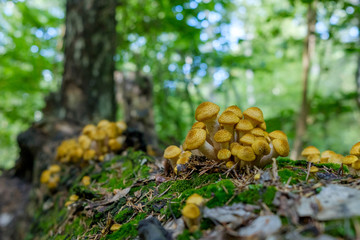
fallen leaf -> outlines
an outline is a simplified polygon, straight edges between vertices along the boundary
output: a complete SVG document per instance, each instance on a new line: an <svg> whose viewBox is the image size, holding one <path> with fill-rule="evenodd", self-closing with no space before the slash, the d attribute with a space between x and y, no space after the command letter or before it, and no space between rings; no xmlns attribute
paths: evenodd
<svg viewBox="0 0 360 240"><path fill-rule="evenodd" d="M256 237L260 238L267 237L276 233L281 227L281 220L279 216L275 215L270 215L272 216L261 216L257 218L249 225L240 229L238 232L240 236L245 237L252 237L252 238Z"/></svg>

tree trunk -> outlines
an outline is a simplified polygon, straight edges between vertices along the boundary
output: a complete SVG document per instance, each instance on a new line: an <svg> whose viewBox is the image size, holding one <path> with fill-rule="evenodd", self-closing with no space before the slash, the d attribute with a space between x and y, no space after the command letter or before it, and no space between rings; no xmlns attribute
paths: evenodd
<svg viewBox="0 0 360 240"><path fill-rule="evenodd" d="M304 42L304 46L302 60L303 71L302 76L302 98L301 107L296 124L296 135L294 143L293 150L291 154L291 159L298 159L300 154L303 147L303 139L307 129L307 124L306 122L308 114L308 88L309 74L311 66L311 58L314 52L315 48L315 42L316 40L315 35L316 13L316 1L314 1L308 5L307 18L307 34Z"/></svg>
<svg viewBox="0 0 360 240"><path fill-rule="evenodd" d="M115 18L116 0L102 1L90 0L84 1L72 0L68 0L66 6L67 17L66 20L65 45L65 66L62 86L61 91L61 104L63 109L62 113L65 118L81 123L96 122L103 118L114 120L116 115L115 93L113 76L114 70L115 40Z"/></svg>
<svg viewBox="0 0 360 240"><path fill-rule="evenodd" d="M357 67L356 72L356 77L355 77L357 89L357 104L360 109L360 53L358 53Z"/></svg>

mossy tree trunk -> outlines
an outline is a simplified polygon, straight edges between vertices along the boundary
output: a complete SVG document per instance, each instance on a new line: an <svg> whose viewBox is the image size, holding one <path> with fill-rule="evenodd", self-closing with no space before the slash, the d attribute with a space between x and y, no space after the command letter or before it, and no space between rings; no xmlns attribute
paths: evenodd
<svg viewBox="0 0 360 240"><path fill-rule="evenodd" d="M66 6L66 11L67 15L66 20L65 45L65 64L61 94L61 102L64 112L65 118L79 122L97 121L103 118L114 120L116 111L114 80L114 63L113 58L115 54L115 49L116 23L115 18L116 0L101 1L91 0L86 1L68 0Z"/></svg>

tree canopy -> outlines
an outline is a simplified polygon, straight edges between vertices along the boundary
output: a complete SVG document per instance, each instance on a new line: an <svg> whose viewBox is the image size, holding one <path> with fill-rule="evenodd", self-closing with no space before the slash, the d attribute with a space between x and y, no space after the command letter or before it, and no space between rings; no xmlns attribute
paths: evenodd
<svg viewBox="0 0 360 240"><path fill-rule="evenodd" d="M153 83L155 122L160 143L180 143L194 120L195 107L202 101L207 100L215 102L222 107L235 104L244 109L253 106L260 106L270 127L285 130L292 144L295 136L295 125L301 102L302 53L307 26L306 18L309 1L292 0L286 1L208 0L144 1L120 1L116 9L117 31L117 53L114 57L116 70L123 73L138 72L150 77ZM0 1L0 113L0 165L7 168L12 166L16 157L16 135L34 121L42 121L41 109L44 105L44 98L49 92L58 90L62 80L63 41L65 18L65 1L41 0L19 1ZM308 128L303 140L308 145L316 145L322 150L329 148L340 153L346 153L351 145L359 140L359 109L356 103L356 90L355 72L358 67L360 7L357 0L317 1L315 30L316 42L310 70L308 95L309 111L307 118ZM120 104L118 118L123 117Z"/></svg>

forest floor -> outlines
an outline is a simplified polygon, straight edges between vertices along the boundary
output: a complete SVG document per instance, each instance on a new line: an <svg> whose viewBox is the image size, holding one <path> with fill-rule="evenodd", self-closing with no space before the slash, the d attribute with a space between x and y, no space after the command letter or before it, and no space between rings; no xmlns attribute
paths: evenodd
<svg viewBox="0 0 360 240"><path fill-rule="evenodd" d="M82 169L71 166L62 169L60 184L56 191L51 192L43 186L40 207L34 211L35 218L26 239L139 239L139 233L147 239L169 239L170 234L173 239L353 239L360 238L360 179L349 175L347 168L336 164L314 164L319 168L318 172L310 174L307 180L307 161L293 161L287 158L279 158L272 164L263 169L254 169L242 172L226 171L221 165L202 158L191 157L187 171L177 176L166 176L161 169L162 163L142 152L128 150L121 155L103 163L90 165ZM181 212L187 198L195 192L205 199L205 203L199 229L191 233L185 226ZM155 221L143 221L139 230L139 221L153 217L160 221L161 225L157 226ZM81 181L84 176L91 177L91 184L85 187ZM69 205L69 198L76 194L79 198Z"/></svg>

